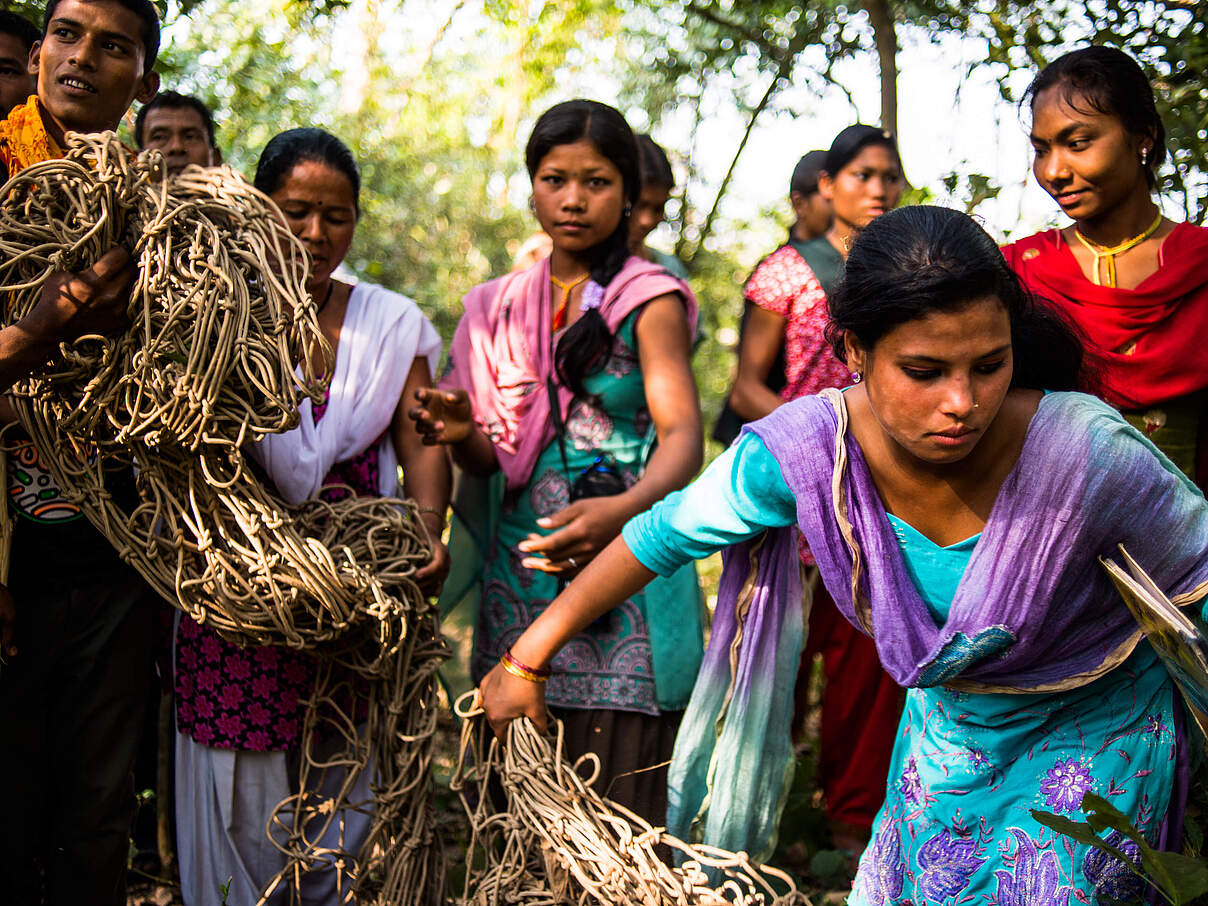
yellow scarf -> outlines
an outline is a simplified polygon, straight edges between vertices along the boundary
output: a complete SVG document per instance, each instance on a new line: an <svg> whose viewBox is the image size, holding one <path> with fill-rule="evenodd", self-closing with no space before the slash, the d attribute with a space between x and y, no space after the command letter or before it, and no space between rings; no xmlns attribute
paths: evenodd
<svg viewBox="0 0 1208 906"><path fill-rule="evenodd" d="M10 177L30 165L62 157L63 152L48 134L43 123L36 96L31 96L25 104L13 109L7 119L0 122L0 157L8 171Z"/></svg>

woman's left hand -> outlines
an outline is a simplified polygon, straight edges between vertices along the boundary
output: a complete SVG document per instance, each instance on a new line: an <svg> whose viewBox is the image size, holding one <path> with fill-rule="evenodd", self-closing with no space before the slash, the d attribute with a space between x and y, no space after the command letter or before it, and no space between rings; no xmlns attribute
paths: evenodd
<svg viewBox="0 0 1208 906"><path fill-rule="evenodd" d="M419 587L426 595L435 596L439 595L450 570L450 557L447 547L437 539L432 542L432 555L430 561L416 572L415 580Z"/></svg>
<svg viewBox="0 0 1208 906"><path fill-rule="evenodd" d="M547 727L547 715L545 701L545 687L543 683L537 683L517 677L508 672L499 663L484 678L479 687L481 703L487 719L495 733L501 740L505 740L507 727L513 719L527 716L532 720L538 732L544 734Z"/></svg>
<svg viewBox="0 0 1208 906"><path fill-rule="evenodd" d="M518 544L519 550L529 555L521 561L521 566L561 576L573 576L616 537L625 523L633 514L623 495L580 499L550 516L536 521L541 528L555 530L550 534L544 536L533 534Z"/></svg>

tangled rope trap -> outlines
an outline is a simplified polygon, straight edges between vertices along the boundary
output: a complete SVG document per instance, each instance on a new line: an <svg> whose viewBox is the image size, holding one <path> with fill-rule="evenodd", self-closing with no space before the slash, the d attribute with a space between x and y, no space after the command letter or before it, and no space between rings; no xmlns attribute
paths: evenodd
<svg viewBox="0 0 1208 906"><path fill-rule="evenodd" d="M319 680L305 719L298 793L278 806L269 827L289 863L264 894L287 884L296 903L298 881L306 871L329 866L357 903L430 903L443 884L429 790L431 741L436 720L435 669L446 655L434 607L417 588L413 574L431 557L429 540L412 502L390 498L314 500L290 508L260 481L244 453L246 443L297 425L299 393L319 400L322 389L304 354L318 343L332 366L305 284L306 255L267 199L231 169L188 170L169 185L159 154L135 158L108 132L99 136L69 136L67 157L28 167L0 188L0 279L5 323L13 324L31 309L51 272L84 270L119 242L129 248L139 268L128 311L132 326L118 337L88 336L60 347L60 355L11 391L19 420L60 488L166 600L239 644L282 644L312 652L319 658ZM358 854L344 851L344 824L356 812L370 814L368 839ZM113 476L138 470L134 497L115 492ZM353 789L367 771L373 801L354 801Z"/></svg>
<svg viewBox="0 0 1208 906"><path fill-rule="evenodd" d="M809 901L785 872L755 863L744 853L732 853L706 846L686 844L620 805L600 796L592 787L595 776L585 779L563 753L563 722L551 719L555 738L552 744L525 718L512 721L503 747L487 725L474 690L462 696L454 706L462 722L459 759L452 782L470 817L472 835L467 856L467 879L461 902L464 906L589 906L808 906ZM671 868L658 854L659 847L673 850L684 857L679 867ZM499 783L507 800L507 811L498 811L491 786Z"/></svg>

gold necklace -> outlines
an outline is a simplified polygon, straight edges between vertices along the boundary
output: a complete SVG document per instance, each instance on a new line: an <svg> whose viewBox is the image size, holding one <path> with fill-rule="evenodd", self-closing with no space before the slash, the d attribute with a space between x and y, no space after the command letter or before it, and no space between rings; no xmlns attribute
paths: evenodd
<svg viewBox="0 0 1208 906"><path fill-rule="evenodd" d="M574 288L583 283L589 278L590 273L585 273L571 281L563 282L551 274L550 279L555 286L562 291L562 298L554 313L552 326L554 331L558 331L566 325L570 295Z"/></svg>
<svg viewBox="0 0 1208 906"><path fill-rule="evenodd" d="M1107 286L1114 289L1117 285L1116 276L1115 257L1135 247L1153 235L1162 222L1162 214L1159 210L1154 220L1144 232L1115 246L1106 247L1093 242L1085 237L1075 225L1073 234L1094 257L1092 282L1096 285ZM1104 276L1100 277L1100 260L1104 261Z"/></svg>

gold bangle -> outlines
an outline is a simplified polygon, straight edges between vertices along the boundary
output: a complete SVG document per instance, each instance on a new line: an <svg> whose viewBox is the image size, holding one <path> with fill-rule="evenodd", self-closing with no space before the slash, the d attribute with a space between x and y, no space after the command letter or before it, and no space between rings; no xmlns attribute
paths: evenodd
<svg viewBox="0 0 1208 906"><path fill-rule="evenodd" d="M505 671L517 677L534 683L541 684L547 683L547 677L541 676L526 669L521 666L516 662L506 656L499 662Z"/></svg>

